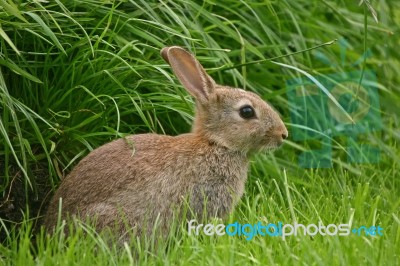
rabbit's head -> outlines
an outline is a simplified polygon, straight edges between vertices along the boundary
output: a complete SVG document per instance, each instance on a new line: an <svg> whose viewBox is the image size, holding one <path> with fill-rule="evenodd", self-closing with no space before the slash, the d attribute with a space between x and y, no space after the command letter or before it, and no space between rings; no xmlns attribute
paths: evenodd
<svg viewBox="0 0 400 266"><path fill-rule="evenodd" d="M239 89L216 84L212 78L206 73L204 69L195 57L180 47L173 46L163 48L161 52L162 57L169 63L178 79L186 89L196 100L196 116L193 128L193 132L203 135L212 142L232 150L247 153L250 151L254 151L277 148L288 135L287 129L277 113L264 101L256 94Z"/></svg>

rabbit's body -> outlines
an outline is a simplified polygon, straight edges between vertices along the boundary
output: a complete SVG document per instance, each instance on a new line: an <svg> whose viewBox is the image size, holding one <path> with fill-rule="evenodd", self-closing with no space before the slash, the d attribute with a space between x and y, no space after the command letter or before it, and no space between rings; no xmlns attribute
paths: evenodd
<svg viewBox="0 0 400 266"><path fill-rule="evenodd" d="M184 201L189 201L191 210L200 218L203 214L204 195L207 200L207 216L224 217L243 194L245 181L247 176L247 160L245 155L214 144L194 133L174 137L152 134L134 135L111 142L93 151L81 161L65 180L55 195L55 199L62 198L62 209L63 213L79 214L84 217L97 217L99 229L108 226L113 226L117 219L123 212L131 227L142 223L145 217L149 217L147 223L152 224L159 214L162 221L170 221L173 208L179 208ZM57 201L53 201L48 211L46 224L55 225L57 221Z"/></svg>
<svg viewBox="0 0 400 266"><path fill-rule="evenodd" d="M146 227L151 229L158 218L165 228L177 209L179 217L183 203L188 202L188 213L198 219L205 217L223 217L230 212L242 195L247 176L248 156L250 152L277 148L288 135L286 128L276 112L256 94L238 89L217 85L192 55L179 47L167 47L162 50L161 55L171 66L178 78L190 94L196 98L196 114L192 132L174 137L152 134L135 135L116 140L96 149L83 159L63 181L50 204L45 221L47 228L53 228L57 222L59 199L62 198L62 218L72 215L85 219L95 217L97 229L110 228L124 221L120 235L132 227L141 232Z"/></svg>

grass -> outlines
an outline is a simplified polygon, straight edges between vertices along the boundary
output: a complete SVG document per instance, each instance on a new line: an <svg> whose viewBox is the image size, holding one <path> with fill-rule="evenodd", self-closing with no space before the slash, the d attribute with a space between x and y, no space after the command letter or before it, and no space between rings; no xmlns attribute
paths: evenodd
<svg viewBox="0 0 400 266"><path fill-rule="evenodd" d="M291 265L304 264L308 265L321 264L341 265L362 263L369 265L396 265L399 260L397 249L400 235L398 219L399 199L385 186L377 187L370 172L377 172L373 167L368 167L360 176L347 173L342 170L318 170L297 175L288 175L285 181L283 173L268 180L263 176L252 175L251 186L239 207L225 224L236 221L253 224L261 220L265 224L271 222L298 223L309 224L321 221L326 225L330 223L336 224L352 222L353 227L376 224L384 228L384 237L359 236L355 235L345 236L312 237L308 236L287 237L285 241L278 237L265 237L257 236L248 242L244 237L230 236L215 237L187 235L187 225L182 223L179 235L174 233L155 247L151 239L141 242L134 240L124 247L108 246L106 238L97 236L92 230L84 225L77 225L77 231L66 239L62 234L46 235L42 232L33 240L29 227L32 222L25 222L22 230L16 232L8 238L7 248L2 247L1 252L11 265L29 264L50 265L59 263L63 265L78 264L128 264L132 261L141 264L176 264L180 265L195 264L252 264L261 265L280 264ZM389 188L393 180L393 174L397 169L393 167L380 172L382 180Z"/></svg>
<svg viewBox="0 0 400 266"><path fill-rule="evenodd" d="M5 265L98 264L195 264L316 265L333 264L399 265L400 234L399 127L398 105L399 98L399 46L400 4L396 1L364 2L361 6L347 1L182 1L75 1L4 1L0 3L0 168L5 170L0 173L0 221L1 225L0 262ZM257 236L249 242L244 237L188 236L186 223L176 224L178 230L156 244L154 239L133 240L121 247L116 243L108 244L106 236L97 234L88 225L76 223L74 234L66 238L58 231L53 235L46 235L39 224L52 192L78 161L91 150L109 141L127 134L150 132L173 135L189 131L193 115L193 101L179 84L159 55L159 50L166 45L180 45L192 50L218 83L245 88L259 94L279 111L288 126L291 138L283 148L273 154L260 154L253 157L245 197L224 224L236 221L241 223L274 222L312 224L332 224L351 223L353 227L378 225L384 228L384 236L290 236L284 242L281 238ZM380 161L375 164L357 164L347 162L346 135L331 136L333 164L331 168L303 169L298 165L298 157L303 151L318 147L318 141L296 140L292 133L298 128L307 129L307 125L297 124L290 120L295 103L289 100L285 82L294 78L315 78L353 71L361 73L370 69L376 71L377 81L373 84L379 93L382 130L361 135L360 141L380 148ZM379 23L375 22L371 8L376 11ZM344 40L321 46L337 39ZM361 56L369 50L370 57Z"/></svg>

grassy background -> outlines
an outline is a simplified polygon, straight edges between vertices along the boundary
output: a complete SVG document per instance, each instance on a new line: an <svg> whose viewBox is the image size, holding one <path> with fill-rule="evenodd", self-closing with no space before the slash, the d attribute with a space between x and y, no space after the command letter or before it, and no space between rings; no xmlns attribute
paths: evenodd
<svg viewBox="0 0 400 266"><path fill-rule="evenodd" d="M399 52L400 2L393 0L371 1L380 23L375 22L367 3L358 6L358 1L307 0L289 1L93 1L57 1L48 2L30 1L1 1L0 6L0 170L0 216L1 227L0 262L7 264L101 264L128 264L136 262L155 264L317 264L379 264L394 265L399 262L400 223L399 138ZM155 245L151 238L142 242L134 240L123 248L105 244L105 240L83 224L75 225L76 232L66 239L61 233L46 236L38 225L52 192L77 162L91 150L109 141L127 134L149 132L173 135L188 131L193 117L193 102L177 81L159 55L159 50L166 45L181 45L193 52L218 83L245 88L259 94L279 111L290 129L289 102L286 96L285 80L302 76L298 71L267 62L248 64L257 60L280 57L275 61L306 71L312 75L335 73L366 68L376 70L384 130L364 136L364 140L381 148L380 164L349 164L339 145L345 145L345 138L335 138L333 167L328 169L303 169L298 166L297 155L310 144L291 140L274 154L260 154L253 157L245 197L228 220L253 223L259 221L293 223L352 223L356 226L377 224L384 228L384 237L355 236L341 237L291 237L284 241L278 238L258 237L250 241L237 237L196 237L186 235L186 224L178 224L181 230ZM349 44L344 65L338 42L315 49L309 48L343 37ZM372 54L363 65L351 66L369 48Z"/></svg>

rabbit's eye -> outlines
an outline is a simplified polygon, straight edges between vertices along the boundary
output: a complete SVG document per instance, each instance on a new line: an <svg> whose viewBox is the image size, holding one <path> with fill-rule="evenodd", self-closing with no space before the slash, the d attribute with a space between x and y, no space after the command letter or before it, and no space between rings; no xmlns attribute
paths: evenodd
<svg viewBox="0 0 400 266"><path fill-rule="evenodd" d="M255 112L253 108L251 106L247 105L240 108L240 116L245 119L250 119L255 117Z"/></svg>

